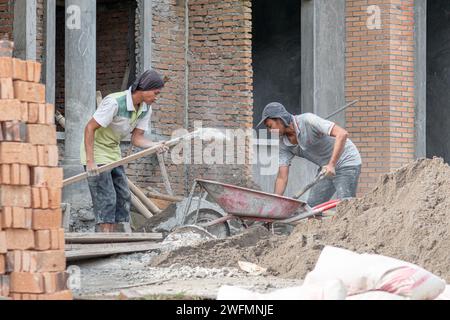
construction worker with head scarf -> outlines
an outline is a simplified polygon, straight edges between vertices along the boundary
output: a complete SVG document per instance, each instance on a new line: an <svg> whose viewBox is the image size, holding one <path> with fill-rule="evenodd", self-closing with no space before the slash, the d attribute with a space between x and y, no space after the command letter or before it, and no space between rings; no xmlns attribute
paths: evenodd
<svg viewBox="0 0 450 320"><path fill-rule="evenodd" d="M144 134L148 130L152 112L152 106L164 86L164 82L160 75L154 70L147 70L140 76L128 90L108 95L101 103L91 119L86 126L84 132L84 142L81 146L81 161L88 174L88 183L92 199L97 232L112 232L121 231L120 226L130 222L131 196L124 167L120 166L109 171L99 174L98 167L122 160L120 142L131 133L131 143L135 146L141 148L149 148L157 144L145 138ZM158 152L164 152L168 149L163 145Z"/></svg>

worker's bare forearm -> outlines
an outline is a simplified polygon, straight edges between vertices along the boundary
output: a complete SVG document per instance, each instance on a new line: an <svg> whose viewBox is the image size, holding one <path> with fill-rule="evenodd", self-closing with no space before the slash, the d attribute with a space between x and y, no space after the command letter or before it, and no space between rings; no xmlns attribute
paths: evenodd
<svg viewBox="0 0 450 320"><path fill-rule="evenodd" d="M137 136L133 136L132 143L134 146L139 148L146 149L154 146L155 144L154 142L146 138L142 135L135 135Z"/></svg>
<svg viewBox="0 0 450 320"><path fill-rule="evenodd" d="M346 133L339 134L336 138L335 144L332 156L329 163L330 165L335 166L340 158L344 150L348 136Z"/></svg>
<svg viewBox="0 0 450 320"><path fill-rule="evenodd" d="M279 169L277 177L275 184L275 189L274 193L277 195L284 195L287 186L289 174L289 167L287 166L281 166Z"/></svg>
<svg viewBox="0 0 450 320"><path fill-rule="evenodd" d="M287 179L279 178L277 178L275 184L275 189L274 193L277 195L283 196L285 192L287 185L288 182Z"/></svg>
<svg viewBox="0 0 450 320"><path fill-rule="evenodd" d="M88 163L94 161L94 142L95 132L91 127L87 126L85 129L85 134L84 141L86 156L86 160Z"/></svg>

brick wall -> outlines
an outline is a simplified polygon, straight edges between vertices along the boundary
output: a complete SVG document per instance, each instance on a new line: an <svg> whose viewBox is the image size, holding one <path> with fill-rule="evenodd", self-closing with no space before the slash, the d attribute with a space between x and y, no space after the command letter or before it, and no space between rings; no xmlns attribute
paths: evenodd
<svg viewBox="0 0 450 320"><path fill-rule="evenodd" d="M153 2L153 36L152 67L170 78L158 101L153 107L152 127L155 134L171 137L173 130L185 127L185 60L189 62L188 99L188 130L194 130L194 121L203 121L203 127L215 127L229 129L252 127L252 104L251 29L251 1L205 1L199 0L189 1L189 55L185 58L185 2L178 0L167 0ZM170 179L177 194L186 193L195 178L206 178L244 185L250 185L251 165L174 165L167 162ZM150 157L129 165L127 172L130 177L142 187L150 185L164 191L156 159ZM247 148L248 156L248 145L240 148Z"/></svg>
<svg viewBox="0 0 450 320"><path fill-rule="evenodd" d="M183 115L185 95L185 61L184 56L185 18L184 1L170 0L163 1L153 1L153 13L152 62L152 67L164 76L168 76L170 80L166 85L158 100L153 106L151 125L153 133L159 136L171 137L173 131L183 127ZM127 168L127 175L142 188L151 186L161 191L165 191L156 156L141 159L130 164ZM170 159L167 159L166 164L172 187L176 194L184 194L184 167L171 164ZM139 45L141 35L139 25L139 16L141 12L141 3L138 2L138 9L136 15L137 43L136 58L138 63L140 58L140 50ZM125 145L126 150L129 145Z"/></svg>
<svg viewBox="0 0 450 320"><path fill-rule="evenodd" d="M8 33L10 40L13 40L13 34L14 12L14 0L0 0L0 37ZM43 61L43 57L45 45L44 30L45 30L44 11L45 3L44 5L44 0L37 0L36 25L36 33L37 31L36 40L36 53L37 61L41 62Z"/></svg>
<svg viewBox="0 0 450 320"><path fill-rule="evenodd" d="M376 182L379 176L401 166L414 158L414 33L414 0L409 0L347 0L346 17L347 38L346 55L346 97L349 102L359 98L360 102L346 112L347 127L352 139L360 149L363 159L363 167L360 186L360 194L369 191ZM374 25L367 10L369 5L377 5L381 14L381 24L380 29L368 29L368 22Z"/></svg>
<svg viewBox="0 0 450 320"><path fill-rule="evenodd" d="M190 28L190 47L191 57L189 85L189 127L193 126L194 121L203 121L203 127L215 127L227 129L239 129L252 128L253 124L253 78L252 68L251 1L232 0L228 1L200 0L191 0L189 4ZM238 146L238 148L246 148L247 158L246 165L194 165L190 167L189 182L198 177L217 180L251 187L251 168L249 164L249 150L247 144Z"/></svg>
<svg viewBox="0 0 450 320"><path fill-rule="evenodd" d="M11 39L12 39L13 31L13 1L11 0L0 0L0 35L2 38L4 34L9 34L10 38Z"/></svg>
<svg viewBox="0 0 450 320"><path fill-rule="evenodd" d="M104 97L109 94L114 92L121 91L123 81L128 63L132 68L134 64L134 59L130 61L130 51L134 53L133 43L134 27L134 13L136 5L136 1L127 0L118 2L102 3L97 4L97 90L101 91ZM129 41L130 36L131 42Z"/></svg>

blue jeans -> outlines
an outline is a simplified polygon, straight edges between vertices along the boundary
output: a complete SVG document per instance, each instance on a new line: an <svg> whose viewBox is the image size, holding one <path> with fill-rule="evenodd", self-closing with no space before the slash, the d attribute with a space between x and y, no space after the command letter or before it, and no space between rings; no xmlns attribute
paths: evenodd
<svg viewBox="0 0 450 320"><path fill-rule="evenodd" d="M326 178L322 180L312 188L307 202L309 206L313 207L331 200L334 194L337 193L337 199L343 200L356 197L357 188L361 171L361 166L351 166L347 167L343 167L336 170L336 176L330 179Z"/></svg>
<svg viewBox="0 0 450 320"><path fill-rule="evenodd" d="M115 224L129 222L130 220L131 198L131 193L128 186L127 177L123 166L121 166L108 171L104 172L94 177L88 177L88 183L91 195L97 224Z"/></svg>

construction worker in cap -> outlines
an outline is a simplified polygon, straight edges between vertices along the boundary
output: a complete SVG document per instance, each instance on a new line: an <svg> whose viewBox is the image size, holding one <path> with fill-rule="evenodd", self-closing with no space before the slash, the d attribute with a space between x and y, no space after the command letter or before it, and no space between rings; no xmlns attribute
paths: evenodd
<svg viewBox="0 0 450 320"><path fill-rule="evenodd" d="M146 70L128 90L108 95L102 102L84 129L84 142L81 146L81 161L88 174L88 183L93 204L97 232L112 232L123 231L123 225L130 222L131 194L128 185L124 167L120 166L106 172L99 174L98 167L122 160L120 142L131 133L131 143L135 146L141 148L149 148L157 144L144 137L144 133L148 130L152 112L151 106L156 100L164 86L164 82L160 75L154 70ZM162 144L158 152L163 153L168 149Z"/></svg>
<svg viewBox="0 0 450 320"><path fill-rule="evenodd" d="M325 176L311 190L307 203L312 207L329 201L337 192L337 199L355 198L362 164L360 153L357 148L348 137L348 132L336 124L311 113L307 113L299 115L291 115L281 103L270 103L263 111L262 121L257 126L264 124L271 131L278 131L280 137L279 156L279 170L275 185L275 194L284 195L288 181L292 159L296 156L304 158L319 166L319 172Z"/></svg>

